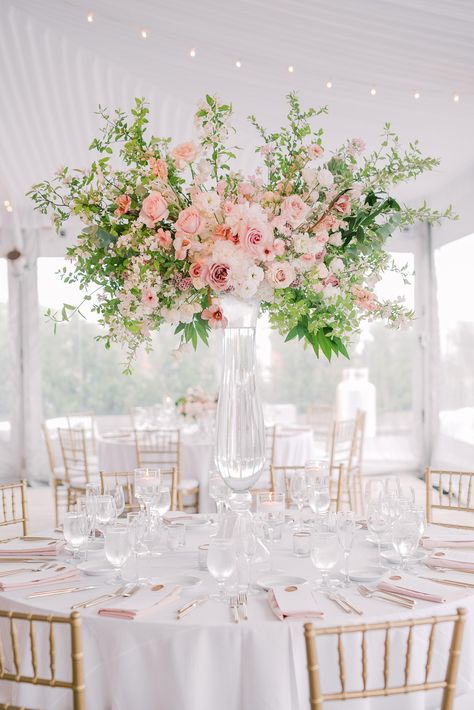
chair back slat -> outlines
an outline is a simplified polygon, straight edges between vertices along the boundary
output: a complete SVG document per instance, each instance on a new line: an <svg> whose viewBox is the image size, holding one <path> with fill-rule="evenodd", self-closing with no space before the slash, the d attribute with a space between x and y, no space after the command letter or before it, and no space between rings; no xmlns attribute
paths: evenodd
<svg viewBox="0 0 474 710"><path fill-rule="evenodd" d="M57 431L59 439L63 464L65 472L65 480L67 484L74 484L78 482L82 485L89 483L89 472L90 468L87 451L85 431L81 428L77 429L60 427Z"/></svg>
<svg viewBox="0 0 474 710"><path fill-rule="evenodd" d="M28 535L28 511L26 495L26 481L22 480L17 482L4 484L0 485L1 508L0 523L0 528L16 525L22 525L22 535Z"/></svg>
<svg viewBox="0 0 474 710"><path fill-rule="evenodd" d="M427 467L425 473L426 499L426 514L428 523L462 529L474 530L474 507L471 497L474 476L474 472L442 470L437 470ZM472 522L468 523L466 514L463 524L454 522L461 519L462 514L472 513Z"/></svg>

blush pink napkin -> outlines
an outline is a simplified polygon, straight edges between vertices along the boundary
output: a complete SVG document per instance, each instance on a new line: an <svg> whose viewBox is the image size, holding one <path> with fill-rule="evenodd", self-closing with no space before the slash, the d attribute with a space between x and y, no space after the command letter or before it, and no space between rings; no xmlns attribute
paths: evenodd
<svg viewBox="0 0 474 710"><path fill-rule="evenodd" d="M465 535L453 533L452 534L446 533L448 534L440 534L440 536L434 535L430 535L422 538L421 543L423 547L428 550L439 548L466 548L474 549L474 535Z"/></svg>
<svg viewBox="0 0 474 710"><path fill-rule="evenodd" d="M453 550L448 552L437 552L430 556L427 561L427 564L431 566L443 567L443 568L469 572L474 572L474 551L462 550Z"/></svg>
<svg viewBox="0 0 474 710"><path fill-rule="evenodd" d="M441 584L424 579L420 579L412 575L396 572L388 575L377 584L377 589L386 592L400 594L411 598L424 600L435 603L439 603L456 600L466 596L465 592L456 590L456 591L447 590Z"/></svg>
<svg viewBox="0 0 474 710"><path fill-rule="evenodd" d="M138 616L148 613L154 610L158 607L171 603L179 598L181 587L174 585L165 585L160 591L153 591L148 588L141 589L129 598L117 598L115 601L119 602L120 606L112 606L99 609L98 614L102 616L134 620Z"/></svg>
<svg viewBox="0 0 474 710"><path fill-rule="evenodd" d="M50 572L46 571L37 573L27 572L9 576L4 578L0 578L0 591L11 591L30 588L45 585L47 585L76 580L80 578L80 572L72 567L59 572Z"/></svg>
<svg viewBox="0 0 474 710"><path fill-rule="evenodd" d="M64 541L59 540L54 544L49 545L42 542L25 541L17 540L12 540L11 542L0 544L0 558L32 556L37 557L55 558L64 545Z"/></svg>
<svg viewBox="0 0 474 710"><path fill-rule="evenodd" d="M316 608L316 604L310 589L307 585L297 586L295 591L286 591L295 587L275 586L268 591L268 601L271 609L277 618L281 620L290 619L298 620L300 619L323 618L325 613Z"/></svg>

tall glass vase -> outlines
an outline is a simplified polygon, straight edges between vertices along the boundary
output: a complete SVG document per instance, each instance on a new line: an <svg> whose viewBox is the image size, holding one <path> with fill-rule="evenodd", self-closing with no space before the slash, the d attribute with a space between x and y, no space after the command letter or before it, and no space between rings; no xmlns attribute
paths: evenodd
<svg viewBox="0 0 474 710"><path fill-rule="evenodd" d="M221 299L222 310L229 323L224 331L224 348L222 373L217 412L216 443L216 467L227 485L235 492L246 492L255 484L263 470L265 458L265 433L263 412L256 381L256 353L255 340L259 303L243 301L232 296L226 296Z"/></svg>

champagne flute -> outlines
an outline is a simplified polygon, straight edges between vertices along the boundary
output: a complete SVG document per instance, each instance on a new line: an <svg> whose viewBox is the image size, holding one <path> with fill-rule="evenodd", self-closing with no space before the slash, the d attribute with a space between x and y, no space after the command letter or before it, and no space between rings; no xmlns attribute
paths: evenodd
<svg viewBox="0 0 474 710"><path fill-rule="evenodd" d="M318 532L314 537L311 549L311 559L316 569L321 573L322 579L321 583L316 582L316 586L323 591L327 592L331 590L328 581L328 577L330 570L334 568L338 561L340 553L340 548L338 536L335 532Z"/></svg>
<svg viewBox="0 0 474 710"><path fill-rule="evenodd" d="M131 553L131 541L128 527L121 525L114 525L105 527L105 555L107 560L112 566L116 572L115 576L106 582L110 584L119 584L123 583L122 568L129 557Z"/></svg>
<svg viewBox="0 0 474 710"><path fill-rule="evenodd" d="M65 540L69 544L73 551L73 559L75 560L79 559L79 549L87 540L87 532L88 526L86 514L84 512L70 511L65 513L64 518L64 523L63 532Z"/></svg>
<svg viewBox="0 0 474 710"><path fill-rule="evenodd" d="M232 540L215 538L210 541L207 557L207 563L208 569L212 576L216 579L218 586L218 594L210 596L216 600L225 603L226 599L224 588L225 581L231 577L235 570L236 564L236 553L235 546Z"/></svg>
<svg viewBox="0 0 474 710"><path fill-rule="evenodd" d="M344 583L346 587L350 585L349 568L349 557L354 541L356 529L355 513L351 511L338 511L336 519L336 528L339 542L343 551L345 564L344 567L345 576Z"/></svg>
<svg viewBox="0 0 474 710"><path fill-rule="evenodd" d="M301 471L295 471L291 477L290 484L290 496L292 501L296 504L298 512L298 522L294 529L301 529L302 525L302 511L306 497L307 489L305 472Z"/></svg>

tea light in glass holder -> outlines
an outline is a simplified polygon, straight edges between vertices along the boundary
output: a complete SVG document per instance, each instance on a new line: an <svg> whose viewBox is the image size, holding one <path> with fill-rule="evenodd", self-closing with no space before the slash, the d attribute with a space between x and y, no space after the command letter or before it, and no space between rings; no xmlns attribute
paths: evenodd
<svg viewBox="0 0 474 710"><path fill-rule="evenodd" d="M308 531L301 530L293 533L293 554L297 557L309 557L311 548L311 533Z"/></svg>
<svg viewBox="0 0 474 710"><path fill-rule="evenodd" d="M198 549L198 567L200 570L207 571L207 557L209 546L210 545L206 543L199 546Z"/></svg>

